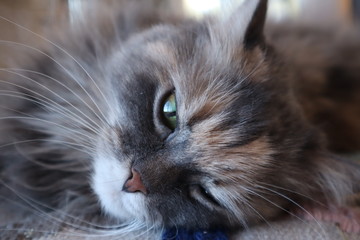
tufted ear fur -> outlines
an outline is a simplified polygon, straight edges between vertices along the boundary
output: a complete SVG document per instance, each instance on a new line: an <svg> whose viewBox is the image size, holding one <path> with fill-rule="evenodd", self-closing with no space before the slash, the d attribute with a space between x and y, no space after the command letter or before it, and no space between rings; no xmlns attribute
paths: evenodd
<svg viewBox="0 0 360 240"><path fill-rule="evenodd" d="M246 0L231 14L221 19L218 25L215 25L215 31L221 36L222 40L229 43L230 42L237 45L242 44L246 49L250 49L264 42L263 31L264 26L266 18L267 6L267 0Z"/></svg>
<svg viewBox="0 0 360 240"><path fill-rule="evenodd" d="M255 4L255 2L258 3L254 6L256 6L255 10L252 12L251 16L248 20L248 24L246 30L243 42L246 48L251 48L256 45L261 44L264 42L263 31L266 18L267 6L267 0L259 0L257 1L249 0L246 2L251 2L251 4Z"/></svg>

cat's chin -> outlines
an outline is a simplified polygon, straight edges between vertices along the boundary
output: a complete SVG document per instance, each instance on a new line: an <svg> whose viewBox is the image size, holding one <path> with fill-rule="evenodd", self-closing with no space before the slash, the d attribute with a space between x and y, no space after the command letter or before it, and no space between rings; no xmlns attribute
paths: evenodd
<svg viewBox="0 0 360 240"><path fill-rule="evenodd" d="M141 193L129 193L122 190L124 183L129 177L129 167L121 163L115 158L107 156L98 156L94 162L94 170L92 182L92 186L100 201L103 208L106 212L124 222L137 221L145 222L149 217L145 214L148 213L145 202L145 196Z"/></svg>

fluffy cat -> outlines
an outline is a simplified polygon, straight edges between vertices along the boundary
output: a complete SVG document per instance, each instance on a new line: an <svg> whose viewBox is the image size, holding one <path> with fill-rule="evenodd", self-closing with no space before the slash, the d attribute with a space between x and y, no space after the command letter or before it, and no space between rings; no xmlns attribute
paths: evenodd
<svg viewBox="0 0 360 240"><path fill-rule="evenodd" d="M267 4L265 0L247 0L231 15L221 18L211 18L200 21L153 18L131 23L120 13L113 28L89 25L80 32L70 32L63 40L63 45L49 44L53 47L45 52L34 49L35 55L26 68L13 68L1 69L6 80L1 80L1 195L12 201L30 206L30 212L39 212L44 219L56 214L57 226L72 222L78 226L85 225L88 232L93 228L106 233L106 229L122 234L130 234L131 228L159 230L163 228L208 229L237 229L273 219L294 208L304 209L302 204L317 200L327 204L343 205L347 195L358 191L359 186L354 183L360 179L360 169L358 165L330 154L330 150L339 151L354 151L360 149L360 71L360 42L356 33L351 40L339 37L339 41L320 41L330 39L331 31L313 32L303 29L289 29L270 27L264 32Z"/></svg>

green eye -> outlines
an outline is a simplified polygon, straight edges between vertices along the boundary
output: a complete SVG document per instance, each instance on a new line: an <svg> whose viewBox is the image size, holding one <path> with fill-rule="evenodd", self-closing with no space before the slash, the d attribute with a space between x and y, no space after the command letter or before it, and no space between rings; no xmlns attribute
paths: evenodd
<svg viewBox="0 0 360 240"><path fill-rule="evenodd" d="M166 99L164 104L163 107L163 112L165 123L169 128L173 130L176 128L177 122L177 117L176 113L177 109L176 102L175 94L173 93Z"/></svg>

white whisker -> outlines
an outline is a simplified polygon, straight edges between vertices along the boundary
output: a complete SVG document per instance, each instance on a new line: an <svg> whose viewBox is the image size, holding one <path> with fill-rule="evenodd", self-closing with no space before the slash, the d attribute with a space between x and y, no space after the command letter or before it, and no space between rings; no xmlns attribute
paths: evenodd
<svg viewBox="0 0 360 240"><path fill-rule="evenodd" d="M308 211L298 203L283 194L278 192L274 190L263 186L257 185L257 187L264 188L264 189L273 193L287 200L296 206L309 215L313 219L323 232L325 235L323 236L326 236L326 232L325 231L321 225L315 217Z"/></svg>
<svg viewBox="0 0 360 240"><path fill-rule="evenodd" d="M113 226L100 225L84 220L70 214L61 211L61 210L50 207L42 203L17 192L16 190L10 187L10 186L0 179L0 183L11 191L24 202L29 206L23 205L17 202L14 203L32 210L36 210L34 213L38 215L49 219L54 220L60 224L66 224L75 229L86 230L97 231L104 230L108 230L120 228L125 226L128 224L111 225ZM52 215L39 208L40 207L44 208L61 214L61 215L73 220L77 221L83 224L85 224L88 226L74 225L71 223L67 222ZM14 201L9 199L7 200L12 202ZM0 197L4 198L6 197L0 196ZM93 228L88 228L87 226L91 227Z"/></svg>
<svg viewBox="0 0 360 240"><path fill-rule="evenodd" d="M43 119L31 117L12 116L6 116L8 117L1 117L0 120L24 120L37 121L55 126L59 127L64 130L69 132L72 133L78 134L90 139L91 141L91 138L87 135L82 132L69 128L57 123Z"/></svg>
<svg viewBox="0 0 360 240"><path fill-rule="evenodd" d="M242 203L246 205L248 207L254 212L255 212L255 214L259 216L262 220L264 222L272 229L274 229L273 227L267 219L258 211L247 201L242 201Z"/></svg>
<svg viewBox="0 0 360 240"><path fill-rule="evenodd" d="M279 190L283 190L288 192L293 193L300 196L305 198L321 206L325 207L327 206L323 203L314 199L315 198L308 197L310 196L305 195L293 190L281 187L275 185L262 182L258 182L262 185L265 185L271 187L279 189Z"/></svg>
<svg viewBox="0 0 360 240"><path fill-rule="evenodd" d="M101 90L94 79L91 76L85 68L80 64L78 60L73 57L70 53L60 46L47 38L38 34L23 26L2 16L0 16L0 18L26 31L31 33L32 34L49 43L54 46L58 49L60 50L72 59L85 73L92 81L97 89L98 89L103 98L106 102L110 110L112 107L112 106L105 95ZM103 116L106 120L106 118L103 114Z"/></svg>
<svg viewBox="0 0 360 240"><path fill-rule="evenodd" d="M5 93L3 92L14 92L12 91L1 91L0 89L0 95L4 96L8 96L18 98L27 100L35 103L41 105L50 109L52 109L53 108L47 105L40 99L40 101L35 100L27 97L23 97L27 94L17 95ZM39 119L41 118L21 112L14 109L7 108L8 110L19 113L30 118L35 119ZM79 138L79 136L78 136L74 139L81 139L86 142L91 143L92 143L92 136L84 133L82 135L87 137L85 138ZM48 133L52 133L58 135L60 134L57 132L52 132L51 130L47 130L41 129L41 132ZM72 122L70 122L70 125L73 125L74 127L78 127ZM62 136L67 136L63 134L62 134ZM0 106L1 108L5 108L1 106Z"/></svg>
<svg viewBox="0 0 360 240"><path fill-rule="evenodd" d="M87 154L92 153L96 150L94 149L90 149L83 145L82 144L78 144L65 141L58 140L52 139L28 139L30 140L25 140L17 141L1 145L0 144L0 149L3 148L18 144L24 144L34 142L38 142L36 141L43 142L51 142L61 144L63 144L73 149ZM85 147L85 151L83 148ZM77 148L80 147L82 148Z"/></svg>
<svg viewBox="0 0 360 240"><path fill-rule="evenodd" d="M66 69L63 65L48 54L44 52L37 48L30 46L26 44L21 43L12 41L0 40L0 43L16 45L26 48L28 48L40 53L45 56L52 60L54 62L64 70L78 85L85 93L91 100L98 110L102 117L100 117L94 109L89 106L88 106L98 118L101 121L106 125L110 125L106 122L106 116L93 98L84 87L70 71Z"/></svg>
<svg viewBox="0 0 360 240"><path fill-rule="evenodd" d="M260 198L275 206L276 207L285 212L296 218L302 222L308 225L309 225L307 222L295 214L288 210L276 203L263 196L260 194L256 193L256 192L249 189L244 189L244 188L240 186L242 188L252 194L259 197ZM296 203L287 197L281 194L281 195L275 191L271 191L270 189L266 189L273 193L280 196L293 203ZM314 218L317 224L325 236L326 236L326 232L325 231L319 222Z"/></svg>
<svg viewBox="0 0 360 240"><path fill-rule="evenodd" d="M33 82L38 85L47 90L51 93L58 97L76 110L93 123L98 127L100 126L92 119L75 106L70 102L44 85L38 82L33 79L21 74L11 71L4 69L0 69L0 71L4 71L15 74L29 80L29 81ZM23 86L21 86L17 84L6 82L9 84L22 88L22 89L30 91L37 94L50 101L55 103L56 102L48 98L43 95L38 93ZM57 80L50 77L49 76L50 79L55 81L60 84L80 99L83 103L87 103L79 97L76 93L66 86ZM71 112L73 114L78 118L85 121L85 120L76 114L71 111L67 109L67 111ZM89 125L89 124L86 120L86 124ZM93 126L91 129L95 130L94 129Z"/></svg>

